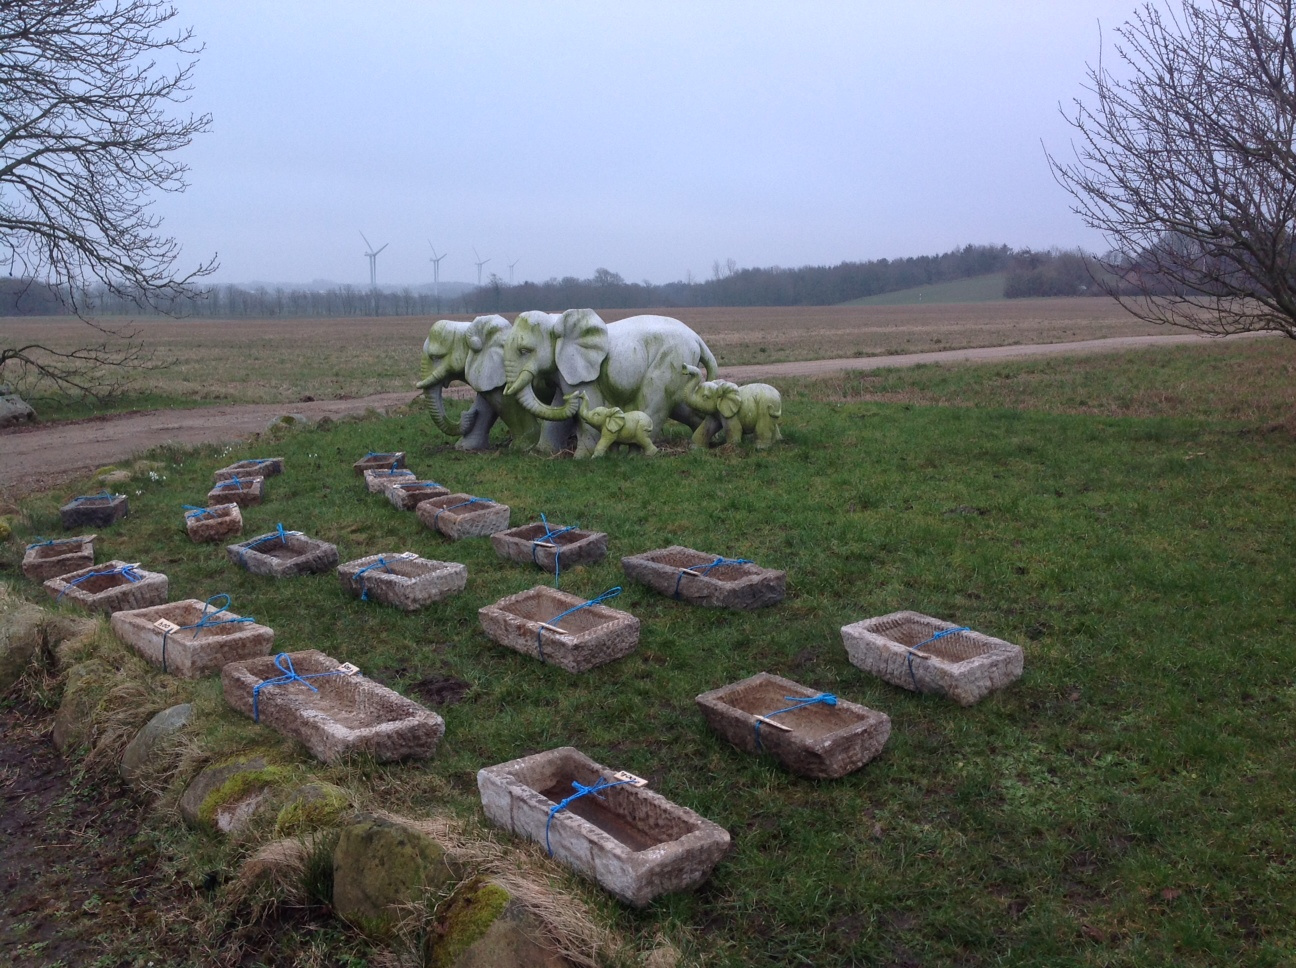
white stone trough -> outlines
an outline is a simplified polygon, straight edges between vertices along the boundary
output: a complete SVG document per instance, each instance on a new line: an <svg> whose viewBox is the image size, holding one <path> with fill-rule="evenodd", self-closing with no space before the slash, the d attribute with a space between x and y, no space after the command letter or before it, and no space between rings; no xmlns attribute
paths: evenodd
<svg viewBox="0 0 1296 968"><path fill-rule="evenodd" d="M881 753L890 732L890 718L884 713L806 687L791 680L764 672L700 695L695 699L709 726L736 747L750 753L768 752L793 773L816 779L835 779L857 770Z"/></svg>
<svg viewBox="0 0 1296 968"><path fill-rule="evenodd" d="M1019 678L1023 670L1024 654L1020 646L913 611L900 611L843 626L841 632L849 660L855 666L892 684L914 691L944 696L964 706L970 706L992 691L1006 687Z"/></svg>
<svg viewBox="0 0 1296 968"><path fill-rule="evenodd" d="M362 476L368 470L405 468L406 452L394 452L384 453L370 452L352 465L356 476Z"/></svg>
<svg viewBox="0 0 1296 968"><path fill-rule="evenodd" d="M652 791L640 780L613 772L571 747L562 747L482 769L477 776L484 813L496 825L548 847L551 855L591 879L624 903L641 908L661 894L694 888L705 880L729 847L729 834L718 825ZM582 789L599 786L598 792L574 797ZM602 781L621 784L604 788Z"/></svg>
<svg viewBox="0 0 1296 968"><path fill-rule="evenodd" d="M236 503L242 508L260 505L263 499L264 478L260 476L243 477L239 476L217 482L207 495L209 506L231 503Z"/></svg>
<svg viewBox="0 0 1296 968"><path fill-rule="evenodd" d="M227 547L227 554L231 561L252 573L281 578L330 570L338 564L339 556L336 546L330 543L311 538L298 531L284 531L281 525L279 531L267 533Z"/></svg>
<svg viewBox="0 0 1296 968"><path fill-rule="evenodd" d="M167 601L169 586L166 574L147 571L136 565L116 560L105 562L44 581L44 588L58 601L72 602L88 610L110 614L119 610L136 609L162 604Z"/></svg>
<svg viewBox="0 0 1296 968"><path fill-rule="evenodd" d="M449 494L444 496L421 501L414 511L428 528L438 531L452 540L488 536L509 526L510 506L465 494Z"/></svg>
<svg viewBox="0 0 1296 968"><path fill-rule="evenodd" d="M190 539L195 542L216 542L241 533L243 525L241 510L238 504L232 502L204 508L189 508L184 515L186 531Z"/></svg>
<svg viewBox="0 0 1296 968"><path fill-rule="evenodd" d="M467 567L461 563L440 561L423 558L412 552L368 556L339 565L337 571L342 586L348 593L365 600L370 599L408 611L414 611L457 594L466 587Z"/></svg>
<svg viewBox="0 0 1296 968"><path fill-rule="evenodd" d="M391 483L386 487L385 492L392 505L401 510L413 511L419 503L428 499L445 496L450 493L449 489L433 481L416 481Z"/></svg>
<svg viewBox="0 0 1296 968"><path fill-rule="evenodd" d="M303 743L317 759L330 764L350 754L365 754L380 762L432 756L445 730L441 716L360 674L354 666L344 665L315 649L228 663L221 672L225 699L232 708L283 734Z"/></svg>
<svg viewBox="0 0 1296 968"><path fill-rule="evenodd" d="M23 573L30 580L40 582L91 566L94 560L94 541L97 535L92 534L60 539L43 540L27 545L22 562Z"/></svg>
<svg viewBox="0 0 1296 968"><path fill-rule="evenodd" d="M738 610L751 610L776 604L784 598L787 574L738 559L730 559L680 546L671 546L621 558L622 567L627 577L669 597L700 606Z"/></svg>
<svg viewBox="0 0 1296 968"><path fill-rule="evenodd" d="M408 483L416 480L416 476L413 471L402 468L393 469L389 468L366 470L363 476L369 493L383 493L389 485L397 483Z"/></svg>
<svg viewBox="0 0 1296 968"><path fill-rule="evenodd" d="M284 472L285 461L283 457L274 457L242 460L215 471L213 477L216 482L237 477L245 477L258 476L265 477L278 476Z"/></svg>
<svg viewBox="0 0 1296 968"><path fill-rule="evenodd" d="M169 674L183 678L194 679L221 669L226 663L266 655L273 650L274 630L246 617L240 616L219 605L219 598L228 606L228 596L220 595L207 602L187 599L147 608L115 612L109 620L114 633L147 661Z"/></svg>
<svg viewBox="0 0 1296 968"><path fill-rule="evenodd" d="M613 596L609 593L592 600L545 586L536 587L504 598L479 610L479 619L485 634L495 642L573 673L579 673L628 655L638 647L641 621L629 613L598 603Z"/></svg>
<svg viewBox="0 0 1296 968"><path fill-rule="evenodd" d="M109 527L129 513L128 498L123 494L113 494L106 492L95 495L85 495L72 498L60 508L61 523L64 530L73 530L86 527Z"/></svg>
<svg viewBox="0 0 1296 968"><path fill-rule="evenodd" d="M605 533L542 523L529 524L497 532L490 536L495 551L502 557L523 564L532 563L551 574L558 575L562 568L595 563L606 558L609 536Z"/></svg>

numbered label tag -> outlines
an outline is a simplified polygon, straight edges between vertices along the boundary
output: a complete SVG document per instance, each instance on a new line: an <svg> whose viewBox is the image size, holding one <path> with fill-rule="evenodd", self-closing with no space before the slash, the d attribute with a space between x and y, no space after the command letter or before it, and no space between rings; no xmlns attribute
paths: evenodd
<svg viewBox="0 0 1296 968"><path fill-rule="evenodd" d="M417 553L409 551L397 555L399 558L407 560L412 560L418 557Z"/></svg>
<svg viewBox="0 0 1296 968"><path fill-rule="evenodd" d="M625 771L619 771L613 774L614 779L636 787L643 787L649 785L647 780Z"/></svg>
<svg viewBox="0 0 1296 968"><path fill-rule="evenodd" d="M158 619L153 624L155 629L166 634L173 633L179 630L180 626L175 623L165 619Z"/></svg>
<svg viewBox="0 0 1296 968"><path fill-rule="evenodd" d="M360 672L359 668L350 662L339 665L336 671L345 675L350 676L357 674Z"/></svg>

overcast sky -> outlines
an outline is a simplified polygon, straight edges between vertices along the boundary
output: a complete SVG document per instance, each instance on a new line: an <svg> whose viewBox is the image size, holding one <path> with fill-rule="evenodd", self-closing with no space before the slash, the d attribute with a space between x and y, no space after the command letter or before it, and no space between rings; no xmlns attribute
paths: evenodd
<svg viewBox="0 0 1296 968"><path fill-rule="evenodd" d="M1101 244L1069 211L1067 195L1052 181L1041 145L1069 154L1070 133L1057 108L1081 93L1086 66L1136 6L1134 0L627 0L514 2L383 0L175 0L204 43L192 106L213 115L212 130L186 150L191 186L186 194L158 202L167 227L186 247L182 268L217 251L220 281L368 283L361 231L385 250L377 260L380 284L431 281L429 240L443 253L442 280L476 281L473 247L504 280L541 280L610 268L632 281L706 278L715 260L746 266L794 266L934 253L972 242L1038 247Z"/></svg>

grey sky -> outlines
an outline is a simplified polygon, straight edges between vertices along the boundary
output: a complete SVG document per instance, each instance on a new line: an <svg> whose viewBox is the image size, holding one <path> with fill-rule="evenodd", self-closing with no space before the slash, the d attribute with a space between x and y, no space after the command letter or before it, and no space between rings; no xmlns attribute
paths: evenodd
<svg viewBox="0 0 1296 968"><path fill-rule="evenodd" d="M361 231L376 245L391 243L377 263L380 283L430 282L428 238L444 253L442 280L475 281L473 246L505 280L515 259L517 280L591 274L602 265L634 281L707 277L714 261L789 266L932 253L973 241L1019 246L1100 245L1068 210L1068 198L1052 181L1039 143L1068 152L1069 132L1056 107L1080 93L1086 63L1097 61L1100 38L1129 17L1135 0L785 0L640 0L636 2L416 2L412 0L177 0L182 21L193 24L207 47L197 72L193 107L214 114L213 130L185 151L192 186L185 195L158 202L167 227L185 246L184 266L219 251L221 280L368 282Z"/></svg>

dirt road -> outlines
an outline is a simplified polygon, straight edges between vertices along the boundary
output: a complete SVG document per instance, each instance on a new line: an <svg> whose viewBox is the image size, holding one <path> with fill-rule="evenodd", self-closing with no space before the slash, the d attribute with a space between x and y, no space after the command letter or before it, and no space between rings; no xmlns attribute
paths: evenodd
<svg viewBox="0 0 1296 968"><path fill-rule="evenodd" d="M52 488L69 479L166 443L185 445L232 441L260 432L279 415L292 412L314 420L360 414L372 409L382 412L408 404L414 396L408 390L354 399L283 404L214 406L190 410L162 410L125 414L0 432L0 498L9 499ZM978 348L900 355L805 361L725 367L719 376L738 382L785 377L810 377L848 370L867 370L932 363L999 360L1041 356L1091 354L1204 342L1208 338L1190 334L1124 337L1072 342Z"/></svg>

